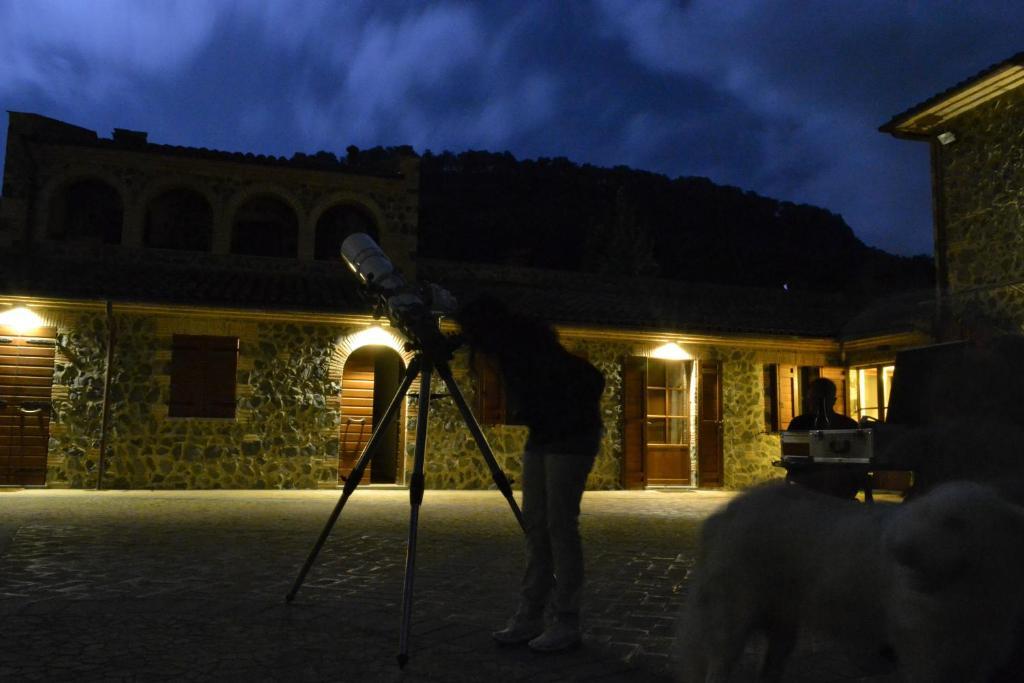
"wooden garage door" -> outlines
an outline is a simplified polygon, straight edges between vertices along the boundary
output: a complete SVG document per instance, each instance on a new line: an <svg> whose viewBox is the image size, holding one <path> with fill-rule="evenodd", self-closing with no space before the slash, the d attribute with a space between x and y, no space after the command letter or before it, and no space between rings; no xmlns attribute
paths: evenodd
<svg viewBox="0 0 1024 683"><path fill-rule="evenodd" d="M0 327L0 406L0 471L0 485L41 485L45 483L46 461L49 430L51 389L53 380L55 341L55 330L51 328L32 330L30 334L16 334L8 328Z"/></svg>

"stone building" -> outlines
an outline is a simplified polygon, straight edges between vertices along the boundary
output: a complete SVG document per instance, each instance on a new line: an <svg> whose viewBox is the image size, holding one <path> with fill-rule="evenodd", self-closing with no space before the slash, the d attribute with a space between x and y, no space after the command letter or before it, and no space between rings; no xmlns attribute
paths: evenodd
<svg viewBox="0 0 1024 683"><path fill-rule="evenodd" d="M1024 87L1024 51L991 66L892 118L880 129L897 137L928 143L931 155L934 249L941 320L938 334L946 339L996 332L1020 331L1024 318L1024 215L1020 206L1024 198Z"/></svg>
<svg viewBox="0 0 1024 683"><path fill-rule="evenodd" d="M487 291L556 325L565 346L595 362L608 380L603 404L606 432L589 487L604 489L652 486L744 487L782 474L770 464L779 455L779 431L800 408L801 387L816 375L830 376L843 388L841 408L854 415L884 415L893 357L898 349L927 341L929 331L916 315L855 318L829 296L686 284L656 280L619 280L569 273L417 259L418 159L410 148L398 148L385 155L266 157L150 143L146 133L116 129L111 137L35 114L10 113L0 226L0 485L132 488L335 488L348 473L411 357L403 338L360 297L355 278L338 259L340 241L351 232L370 232L409 278L441 284L460 297ZM428 488L490 487L490 475L450 398L432 400L425 471ZM500 383L487 360L459 350L452 366L505 473L517 480L525 428L507 422ZM415 385L363 482L403 487L410 471L418 393Z"/></svg>

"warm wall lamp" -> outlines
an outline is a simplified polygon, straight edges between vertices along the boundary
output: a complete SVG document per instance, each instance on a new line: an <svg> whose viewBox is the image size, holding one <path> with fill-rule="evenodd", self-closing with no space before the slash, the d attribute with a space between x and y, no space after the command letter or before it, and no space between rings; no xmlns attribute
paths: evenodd
<svg viewBox="0 0 1024 683"><path fill-rule="evenodd" d="M397 339L395 335L378 326L375 325L362 330L352 335L349 342L352 350L363 346L387 346L397 350L401 348L401 342Z"/></svg>
<svg viewBox="0 0 1024 683"><path fill-rule="evenodd" d="M670 360L688 360L692 358L691 354L674 342L668 342L654 349L650 354L651 358Z"/></svg>
<svg viewBox="0 0 1024 683"><path fill-rule="evenodd" d="M0 313L0 326L9 327L19 334L43 326L44 322L40 316L27 308L23 307L12 307Z"/></svg>

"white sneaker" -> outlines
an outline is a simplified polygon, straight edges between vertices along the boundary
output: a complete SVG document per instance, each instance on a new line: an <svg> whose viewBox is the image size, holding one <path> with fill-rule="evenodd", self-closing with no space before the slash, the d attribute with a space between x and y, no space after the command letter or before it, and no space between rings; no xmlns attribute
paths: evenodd
<svg viewBox="0 0 1024 683"><path fill-rule="evenodd" d="M544 624L543 617L530 618L519 613L510 618L505 628L491 633L492 638L499 643L505 645L512 645L524 643L532 640L544 632Z"/></svg>
<svg viewBox="0 0 1024 683"><path fill-rule="evenodd" d="M573 624L568 624L562 621L556 621L537 637L529 641L529 646L532 650L540 652L554 652L574 649L581 645L581 635L578 626Z"/></svg>

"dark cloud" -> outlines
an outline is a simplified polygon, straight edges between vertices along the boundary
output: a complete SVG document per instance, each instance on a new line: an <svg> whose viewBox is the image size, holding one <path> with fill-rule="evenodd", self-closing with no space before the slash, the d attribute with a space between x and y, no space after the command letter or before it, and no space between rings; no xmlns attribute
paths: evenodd
<svg viewBox="0 0 1024 683"><path fill-rule="evenodd" d="M114 127L142 129L158 142L288 155L295 151L343 151L346 145L411 144L418 150L506 149L520 157L559 156L601 165L623 164L672 175L696 175L787 200L817 204L842 214L866 243L908 254L931 250L927 151L921 145L892 139L876 131L892 115L1024 48L1024 8L1016 3L721 1L621 0L563 3L505 1L495 2L178 2L0 0L0 100L6 109L39 112L108 133Z"/></svg>

